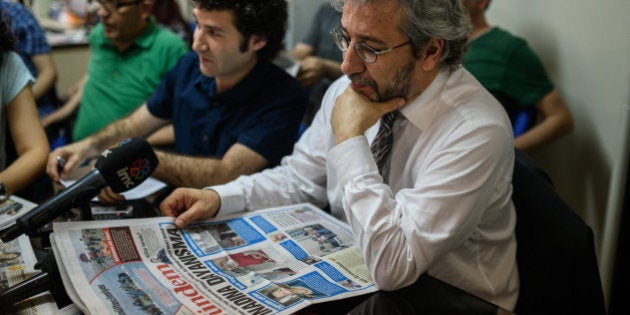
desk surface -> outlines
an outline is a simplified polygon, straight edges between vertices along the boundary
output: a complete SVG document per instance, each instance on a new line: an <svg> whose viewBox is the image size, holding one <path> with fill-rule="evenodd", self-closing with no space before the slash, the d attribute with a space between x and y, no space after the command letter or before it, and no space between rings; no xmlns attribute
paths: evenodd
<svg viewBox="0 0 630 315"><path fill-rule="evenodd" d="M500 315L513 313L446 283L427 275L423 275L412 285L395 291L387 292L383 291L347 299L312 305L298 313L299 315L334 314L381 314L394 315L399 314L403 315L414 314L496 314Z"/></svg>

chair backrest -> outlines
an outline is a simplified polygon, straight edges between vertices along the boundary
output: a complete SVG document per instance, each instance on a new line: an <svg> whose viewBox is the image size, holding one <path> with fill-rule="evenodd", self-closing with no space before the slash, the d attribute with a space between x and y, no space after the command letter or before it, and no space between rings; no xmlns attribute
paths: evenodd
<svg viewBox="0 0 630 315"><path fill-rule="evenodd" d="M518 137L536 124L536 118L537 112L535 108L529 108L527 109L517 110L516 116L513 123L513 131L514 137Z"/></svg>
<svg viewBox="0 0 630 315"><path fill-rule="evenodd" d="M605 306L595 250L592 230L556 193L547 175L539 169L527 155L517 151L513 179L513 201L515 205L517 217L516 232L517 244L517 261L520 277L521 289L515 312L519 314L606 314Z"/></svg>

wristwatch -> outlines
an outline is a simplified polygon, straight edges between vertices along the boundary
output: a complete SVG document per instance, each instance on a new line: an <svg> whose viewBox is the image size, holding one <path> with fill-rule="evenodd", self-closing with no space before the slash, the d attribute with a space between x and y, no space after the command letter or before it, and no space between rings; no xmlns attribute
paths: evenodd
<svg viewBox="0 0 630 315"><path fill-rule="evenodd" d="M8 188L6 184L0 182L0 203L1 203L5 201L9 198L9 192Z"/></svg>

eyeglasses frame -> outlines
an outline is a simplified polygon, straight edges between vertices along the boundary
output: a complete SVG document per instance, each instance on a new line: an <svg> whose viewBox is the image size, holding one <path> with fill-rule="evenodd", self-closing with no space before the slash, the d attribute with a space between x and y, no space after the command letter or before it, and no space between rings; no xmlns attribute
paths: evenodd
<svg viewBox="0 0 630 315"><path fill-rule="evenodd" d="M375 63L377 60L379 55L387 53L411 43L410 39L409 41L389 48L378 50L368 45L364 42L354 42L354 48L355 52L360 59L367 63ZM350 48L351 41L346 38L341 31L342 29L340 25L331 30L330 32L333 38L335 44L342 52L346 52ZM366 50L374 55L374 60L366 60L358 51L366 51ZM345 50L342 45L340 40L343 40L346 44Z"/></svg>

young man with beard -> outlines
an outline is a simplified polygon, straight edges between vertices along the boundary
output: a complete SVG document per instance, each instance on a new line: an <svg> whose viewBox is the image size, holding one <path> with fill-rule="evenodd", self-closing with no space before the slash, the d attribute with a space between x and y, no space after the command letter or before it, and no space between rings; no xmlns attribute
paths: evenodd
<svg viewBox="0 0 630 315"><path fill-rule="evenodd" d="M333 215L348 222L373 278L381 290L393 290L412 284L421 274L426 273L507 309L514 309L519 289L514 230L516 218L511 196L511 183L514 160L514 147L509 119L499 104L461 65L471 25L461 0L348 0L334 5L342 10L341 24L331 32L336 43L344 53L342 67L345 76L337 80L328 91L311 127L302 135L291 156L284 159L281 166L269 171L241 178L227 184L203 189L177 189L161 203L163 214L175 217L176 226L182 227L196 220L240 211L307 202L323 207L328 204ZM384 140L390 131L391 142Z"/></svg>
<svg viewBox="0 0 630 315"><path fill-rule="evenodd" d="M109 125L96 134L78 142L57 149L49 155L47 171L53 180L58 180L60 175L57 171L57 156L66 159L67 163L61 174L65 176L88 156L94 156L123 138L145 136L172 122L175 136L175 153L157 151L159 164L153 176L173 186L201 187L228 182L244 174L250 174L279 164L282 157L290 153L297 135L297 131L307 103L306 93L297 80L270 62L282 47L287 21L287 4L285 0L195 0L193 12L197 23L194 35L193 51L183 56L167 75L146 103L129 116ZM124 200L122 195L115 194L107 187L99 196L102 202L112 203Z"/></svg>

